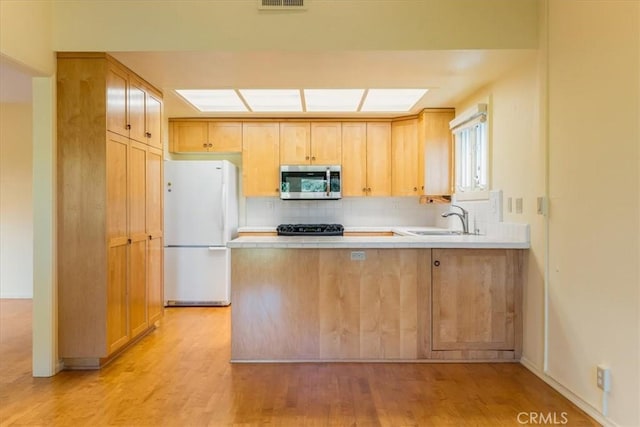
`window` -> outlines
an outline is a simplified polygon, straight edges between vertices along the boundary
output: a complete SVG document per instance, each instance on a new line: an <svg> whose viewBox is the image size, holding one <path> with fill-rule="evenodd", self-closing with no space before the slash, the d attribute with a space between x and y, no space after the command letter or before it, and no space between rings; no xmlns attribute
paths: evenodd
<svg viewBox="0 0 640 427"><path fill-rule="evenodd" d="M458 198L470 199L488 197L489 184L488 179L488 136L487 113L487 104L478 104L478 105L458 116L449 123L454 137L455 151L455 192Z"/></svg>

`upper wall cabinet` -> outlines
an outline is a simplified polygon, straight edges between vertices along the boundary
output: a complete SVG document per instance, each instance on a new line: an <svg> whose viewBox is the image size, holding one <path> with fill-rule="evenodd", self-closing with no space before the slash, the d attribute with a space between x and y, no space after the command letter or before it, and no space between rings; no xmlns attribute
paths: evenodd
<svg viewBox="0 0 640 427"><path fill-rule="evenodd" d="M280 127L280 164L299 165L311 164L322 165L336 165L341 163L342 136L342 126L340 122L281 122Z"/></svg>
<svg viewBox="0 0 640 427"><path fill-rule="evenodd" d="M107 85L107 130L157 148L162 148L161 129L162 107L162 95L145 83L135 75L114 62L109 62L106 81Z"/></svg>
<svg viewBox="0 0 640 427"><path fill-rule="evenodd" d="M391 137L390 122L343 122L342 127L342 173L343 183L342 192L343 196L389 196L391 192Z"/></svg>
<svg viewBox="0 0 640 427"><path fill-rule="evenodd" d="M419 181L421 184L422 194L429 195L451 195L453 190L452 178L453 174L453 153L452 136L449 127L449 123L455 116L454 109L448 110L436 110L432 111L426 110L420 114L418 121L420 160L423 164L419 166L419 171L425 173Z"/></svg>
<svg viewBox="0 0 640 427"><path fill-rule="evenodd" d="M211 121L203 120L170 120L169 141L170 151L179 153L196 152L242 152L242 122Z"/></svg>
<svg viewBox="0 0 640 427"><path fill-rule="evenodd" d="M421 190L419 167L418 128L418 119L410 119L406 120L394 121L391 125L391 135L392 180L392 196L408 196L419 195Z"/></svg>
<svg viewBox="0 0 640 427"><path fill-rule="evenodd" d="M244 122L243 127L242 172L243 186L243 195L247 197L254 196L278 196L280 187L279 174L279 124L275 122Z"/></svg>

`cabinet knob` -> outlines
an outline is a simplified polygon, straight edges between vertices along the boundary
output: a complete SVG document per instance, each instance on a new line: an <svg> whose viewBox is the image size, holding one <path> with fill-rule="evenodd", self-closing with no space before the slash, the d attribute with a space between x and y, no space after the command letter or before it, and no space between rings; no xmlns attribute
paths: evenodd
<svg viewBox="0 0 640 427"><path fill-rule="evenodd" d="M148 237L149 240L152 240L153 238L151 234L149 234Z"/></svg>
<svg viewBox="0 0 640 427"><path fill-rule="evenodd" d="M145 135L147 138L151 138L152 134L150 132L146 132Z"/></svg>
<svg viewBox="0 0 640 427"><path fill-rule="evenodd" d="M132 239L128 238L130 239L127 239L127 243L130 244L132 244Z"/></svg>
<svg viewBox="0 0 640 427"><path fill-rule="evenodd" d="M417 191L417 187L414 187L413 190L414 192Z"/></svg>
<svg viewBox="0 0 640 427"><path fill-rule="evenodd" d="M131 129L131 125L129 124L128 124L125 126L127 130L130 130Z"/></svg>
<svg viewBox="0 0 640 427"><path fill-rule="evenodd" d="M371 188L367 188L367 191L370 192L372 191Z"/></svg>
<svg viewBox="0 0 640 427"><path fill-rule="evenodd" d="M316 159L315 156L312 156L311 159L313 161L317 160Z"/></svg>
<svg viewBox="0 0 640 427"><path fill-rule="evenodd" d="M202 145L205 149L207 147L207 143L203 143Z"/></svg>
<svg viewBox="0 0 640 427"><path fill-rule="evenodd" d="M309 156L307 156L306 155L305 160L309 160Z"/></svg>
<svg viewBox="0 0 640 427"><path fill-rule="evenodd" d="M437 267L440 266L440 262L439 260L435 260L433 264Z"/></svg>

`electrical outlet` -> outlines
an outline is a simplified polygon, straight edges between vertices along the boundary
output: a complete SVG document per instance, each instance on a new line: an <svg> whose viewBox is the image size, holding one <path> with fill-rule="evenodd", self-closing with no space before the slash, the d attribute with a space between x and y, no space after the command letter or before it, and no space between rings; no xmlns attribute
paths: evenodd
<svg viewBox="0 0 640 427"><path fill-rule="evenodd" d="M516 198L515 203L515 210L516 214L522 214L523 210L523 198Z"/></svg>
<svg viewBox="0 0 640 427"><path fill-rule="evenodd" d="M512 197L509 197L507 200L507 211L508 213L512 213L513 211L512 201Z"/></svg>
<svg viewBox="0 0 640 427"><path fill-rule="evenodd" d="M363 261L366 259L366 255L364 251L352 251L350 257L351 261Z"/></svg>
<svg viewBox="0 0 640 427"><path fill-rule="evenodd" d="M605 392L609 392L611 388L611 372L609 367L602 365L597 365L597 386Z"/></svg>

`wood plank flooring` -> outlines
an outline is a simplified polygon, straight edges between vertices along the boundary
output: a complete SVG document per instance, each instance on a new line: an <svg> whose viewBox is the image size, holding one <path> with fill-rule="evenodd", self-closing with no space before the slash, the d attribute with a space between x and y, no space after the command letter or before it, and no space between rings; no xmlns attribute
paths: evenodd
<svg viewBox="0 0 640 427"><path fill-rule="evenodd" d="M31 302L27 300L0 300L0 425L91 426L117 425L138 426L256 426L517 426L519 412L556 413L558 421L564 411L570 426L591 426L599 425L519 364L371 364L329 363L297 364L230 364L230 308L168 308L159 328L100 371L65 371L51 378L31 378Z"/></svg>

